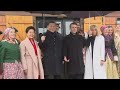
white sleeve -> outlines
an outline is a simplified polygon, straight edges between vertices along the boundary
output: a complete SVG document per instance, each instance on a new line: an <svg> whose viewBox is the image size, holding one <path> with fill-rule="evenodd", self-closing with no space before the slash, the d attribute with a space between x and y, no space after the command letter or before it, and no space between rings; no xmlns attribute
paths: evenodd
<svg viewBox="0 0 120 90"><path fill-rule="evenodd" d="M114 56L114 61L118 61L118 56Z"/></svg>
<svg viewBox="0 0 120 90"><path fill-rule="evenodd" d="M88 37L88 35L85 31L85 39L89 38Z"/></svg>
<svg viewBox="0 0 120 90"><path fill-rule="evenodd" d="M101 58L100 56L101 60L104 60L105 62L105 40L103 36L99 39L101 39L101 44L100 42L101 50L100 48Z"/></svg>

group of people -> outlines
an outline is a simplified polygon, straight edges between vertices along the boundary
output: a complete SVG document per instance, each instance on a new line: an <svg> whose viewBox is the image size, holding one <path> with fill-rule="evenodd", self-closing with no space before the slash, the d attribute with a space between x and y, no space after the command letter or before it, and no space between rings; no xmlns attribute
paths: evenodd
<svg viewBox="0 0 120 90"><path fill-rule="evenodd" d="M98 29L96 25L91 25L89 32L87 33L84 32L78 28L78 24L74 22L70 24L70 34L64 37L58 32L59 28L60 28L58 24L53 21L52 21L48 23L47 28L47 32L39 34L39 38L38 43L35 39L35 28L32 26L27 27L25 31L27 36L26 39L19 43L19 42L16 38L16 29L12 27L7 28L4 32L4 37L2 41L0 41L0 75L2 79L64 79L65 68L65 64L66 64L66 68L68 79L119 79L120 75L120 30L117 26L117 30L113 30L113 26L101 26L100 30L101 30L102 34L98 34L99 27Z"/></svg>
<svg viewBox="0 0 120 90"><path fill-rule="evenodd" d="M27 36L25 40L23 40L20 44L19 42L16 38L16 29L12 27L7 28L4 32L4 37L2 41L0 43L0 72L1 78L6 79L44 79L44 73L42 63L41 56L41 52L38 45L37 41L35 39L35 28L32 26L30 26L26 28L26 34Z"/></svg>
<svg viewBox="0 0 120 90"><path fill-rule="evenodd" d="M101 26L101 28L100 29L102 34L101 35L97 35L98 31L97 32L97 27L94 25L92 25L90 29L92 30L92 36L87 38L87 43L90 43L88 44L87 44L89 48L86 49L86 56L85 73L85 78L94 78L98 79L96 78L102 79L100 78L105 79L119 79L119 75L117 67L117 63L119 60L119 58L116 47L115 46L113 30L113 27L111 26Z"/></svg>

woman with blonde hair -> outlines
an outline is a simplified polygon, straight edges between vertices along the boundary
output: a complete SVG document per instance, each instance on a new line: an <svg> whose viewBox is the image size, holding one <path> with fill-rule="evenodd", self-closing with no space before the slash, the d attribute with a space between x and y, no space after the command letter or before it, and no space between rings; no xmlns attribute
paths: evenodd
<svg viewBox="0 0 120 90"><path fill-rule="evenodd" d="M86 42L86 50L85 65L85 73L84 78L87 79L106 79L105 64L105 41L103 36L102 35L98 35L98 30L96 25L92 25L90 28L90 30L88 38Z"/></svg>
<svg viewBox="0 0 120 90"><path fill-rule="evenodd" d="M120 30L118 29L116 29L114 35L115 46L117 50L118 56L118 61L117 65L119 77L120 79Z"/></svg>

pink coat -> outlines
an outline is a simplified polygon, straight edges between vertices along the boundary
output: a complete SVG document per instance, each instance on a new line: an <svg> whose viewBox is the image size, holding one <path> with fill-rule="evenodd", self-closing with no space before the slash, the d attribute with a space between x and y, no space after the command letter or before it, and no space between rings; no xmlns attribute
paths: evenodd
<svg viewBox="0 0 120 90"><path fill-rule="evenodd" d="M40 79L44 79L44 74L41 58L41 52L39 47L38 46L37 42L35 41L37 48L38 54L38 58L35 54L34 49L31 43L27 37L26 39L21 42L20 47L21 51L20 49L21 53L21 59L24 71L25 70L27 70L27 77L25 78L30 79L38 79L38 76L40 72Z"/></svg>

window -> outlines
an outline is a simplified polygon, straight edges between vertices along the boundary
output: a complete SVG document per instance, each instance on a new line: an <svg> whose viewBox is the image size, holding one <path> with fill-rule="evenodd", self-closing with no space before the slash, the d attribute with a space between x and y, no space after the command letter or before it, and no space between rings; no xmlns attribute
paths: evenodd
<svg viewBox="0 0 120 90"><path fill-rule="evenodd" d="M41 21L38 21L38 25L39 29L38 27L38 33L45 33L47 30L48 21L45 21L44 25L44 29L43 26L43 20L39 20Z"/></svg>
<svg viewBox="0 0 120 90"><path fill-rule="evenodd" d="M117 25L120 24L120 18L117 18Z"/></svg>

